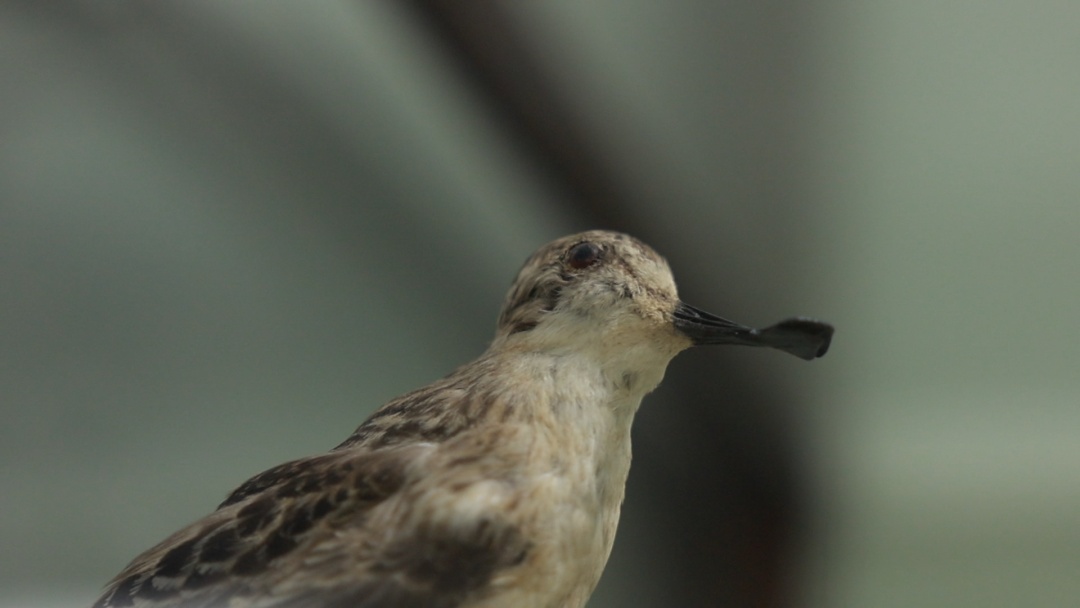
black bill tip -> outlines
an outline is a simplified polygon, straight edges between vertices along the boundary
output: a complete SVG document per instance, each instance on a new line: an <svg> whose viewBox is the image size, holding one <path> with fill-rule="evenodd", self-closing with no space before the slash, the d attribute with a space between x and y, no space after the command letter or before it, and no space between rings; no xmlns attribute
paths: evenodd
<svg viewBox="0 0 1080 608"><path fill-rule="evenodd" d="M772 326L757 331L762 344L768 346L779 349L806 360L810 360L824 356L829 348L834 330L831 325L813 319L797 317L782 321Z"/></svg>
<svg viewBox="0 0 1080 608"><path fill-rule="evenodd" d="M681 302L676 307L673 317L675 327L697 345L731 344L772 347L808 361L823 356L828 350L834 330L831 325L811 319L799 317L785 320L763 329L755 329L721 318Z"/></svg>

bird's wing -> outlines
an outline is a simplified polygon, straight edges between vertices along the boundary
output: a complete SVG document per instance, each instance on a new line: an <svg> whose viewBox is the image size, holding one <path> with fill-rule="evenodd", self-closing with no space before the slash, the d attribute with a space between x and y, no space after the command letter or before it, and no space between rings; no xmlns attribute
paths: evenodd
<svg viewBox="0 0 1080 608"><path fill-rule="evenodd" d="M244 595L258 587L259 580L303 546L320 543L344 520L355 526L370 512L400 490L405 481L404 460L399 450L390 452L332 453L286 463L255 476L235 490L217 511L194 523L139 556L113 580L95 608L130 606L223 606L226 599Z"/></svg>
<svg viewBox="0 0 1080 608"><path fill-rule="evenodd" d="M113 580L93 608L169 608L173 607L294 608L425 606L448 608L461 605L502 569L522 562L528 547L519 530L489 513L473 518L446 520L418 511L424 489L435 482L423 466L437 446L429 443L375 450L344 450L280 465L250 479L231 494L218 510L175 534L138 557Z"/></svg>

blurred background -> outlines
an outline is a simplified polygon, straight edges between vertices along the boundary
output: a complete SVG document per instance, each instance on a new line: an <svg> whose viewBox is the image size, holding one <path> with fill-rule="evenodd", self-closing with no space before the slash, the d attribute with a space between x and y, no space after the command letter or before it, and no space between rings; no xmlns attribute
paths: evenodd
<svg viewBox="0 0 1080 608"><path fill-rule="evenodd" d="M672 363L665 384L645 402L635 426L635 462L614 555L590 606L1068 606L1080 596L1080 270L1080 7L1069 1L613 1L38 2L0 2L0 607L85 606L134 555L211 509L238 483L269 466L335 446L380 403L449 372L486 348L503 293L524 257L549 239L594 226L632 232L668 256L687 302L757 327L794 314L822 317L838 327L832 353L810 364L776 353L737 348L685 353Z"/></svg>

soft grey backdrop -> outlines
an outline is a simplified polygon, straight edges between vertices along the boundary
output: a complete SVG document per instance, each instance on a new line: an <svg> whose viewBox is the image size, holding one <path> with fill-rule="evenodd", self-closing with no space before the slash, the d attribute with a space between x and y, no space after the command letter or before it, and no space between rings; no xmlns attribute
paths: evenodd
<svg viewBox="0 0 1080 608"><path fill-rule="evenodd" d="M686 583L658 547L692 543L708 512L678 531L653 525L655 511L688 499L641 481L724 465L678 457L682 437L671 434L690 386L784 397L782 410L729 407L709 423L733 429L739 453L773 440L744 425L758 417L785 438L806 533L793 551L794 588L777 603L816 606L1064 606L1080 595L1080 338L1075 319L1080 293L1080 69L1080 11L1070 2L588 2L564 1L502 5L540 72L574 114L625 197L608 204L608 227L633 230L669 256L688 300L737 320L764 325L792 313L822 316L839 327L834 352L811 365L770 353L681 356L638 421L635 471L616 552L593 606L666 606ZM439 376L484 349L504 290L521 261L537 245L594 221L534 159L453 63L412 5L369 2L204 2L163 3L0 3L0 606L84 606L133 555L208 510L244 478L280 461L328 449L385 400Z"/></svg>

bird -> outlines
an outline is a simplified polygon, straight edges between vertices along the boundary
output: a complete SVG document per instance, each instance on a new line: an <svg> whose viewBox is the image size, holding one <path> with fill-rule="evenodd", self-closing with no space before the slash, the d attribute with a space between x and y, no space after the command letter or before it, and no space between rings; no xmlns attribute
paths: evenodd
<svg viewBox="0 0 1080 608"><path fill-rule="evenodd" d="M497 607L576 608L584 605L597 585L612 549L631 460L631 424L644 396L658 386L672 357L691 346L728 344L771 347L810 361L827 353L833 333L832 325L799 316L760 330L726 320L680 301L668 262L642 241L620 232L592 230L560 238L539 248L523 265L504 300L493 341L483 355L440 379L385 403L331 451L272 467L241 484L213 511L136 557L107 586L93 608L488 608Z"/></svg>

